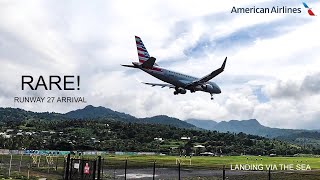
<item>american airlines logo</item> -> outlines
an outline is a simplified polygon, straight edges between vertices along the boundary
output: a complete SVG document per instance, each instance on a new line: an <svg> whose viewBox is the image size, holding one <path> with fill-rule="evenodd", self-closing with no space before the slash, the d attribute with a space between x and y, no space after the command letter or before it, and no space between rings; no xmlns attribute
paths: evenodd
<svg viewBox="0 0 320 180"><path fill-rule="evenodd" d="M267 14L291 14L302 13L301 8L292 7L282 6L264 7L255 7L257 6L242 8L237 8L234 6L231 11L231 13L250 13Z"/></svg>
<svg viewBox="0 0 320 180"><path fill-rule="evenodd" d="M302 3L305 8L309 10L307 11L310 16L315 16L315 15L311 9L312 8L308 8L310 7L304 2Z"/></svg>
<svg viewBox="0 0 320 180"><path fill-rule="evenodd" d="M237 7L233 6L231 10L231 13L248 14L254 13L263 14L301 14L303 8L299 7L278 6L266 7L255 7L257 6L249 7ZM303 5L305 9L307 9L309 16L316 16L312 10L305 2L302 2Z"/></svg>

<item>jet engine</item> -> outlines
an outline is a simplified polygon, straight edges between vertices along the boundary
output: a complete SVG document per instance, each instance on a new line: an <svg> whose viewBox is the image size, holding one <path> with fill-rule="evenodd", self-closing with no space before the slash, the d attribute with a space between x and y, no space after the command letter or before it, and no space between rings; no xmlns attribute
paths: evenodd
<svg viewBox="0 0 320 180"><path fill-rule="evenodd" d="M213 85L207 84L203 85L200 86L204 89L202 90L205 90L209 92L213 91L215 89L211 86Z"/></svg>
<svg viewBox="0 0 320 180"><path fill-rule="evenodd" d="M187 91L183 88L179 87L180 88L176 88L175 92L174 90L174 95L176 95L180 93L181 94L186 94Z"/></svg>

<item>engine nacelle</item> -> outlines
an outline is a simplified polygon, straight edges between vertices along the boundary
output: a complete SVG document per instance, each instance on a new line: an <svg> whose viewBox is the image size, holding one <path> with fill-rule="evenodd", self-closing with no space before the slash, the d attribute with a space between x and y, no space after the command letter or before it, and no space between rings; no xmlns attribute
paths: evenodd
<svg viewBox="0 0 320 180"><path fill-rule="evenodd" d="M209 91L209 92L214 90L213 86L209 84L206 84L201 86L203 89L204 90Z"/></svg>
<svg viewBox="0 0 320 180"><path fill-rule="evenodd" d="M175 92L174 90L174 93L175 95L180 94L186 94L187 90L186 92L186 89L179 87L178 90L177 88Z"/></svg>

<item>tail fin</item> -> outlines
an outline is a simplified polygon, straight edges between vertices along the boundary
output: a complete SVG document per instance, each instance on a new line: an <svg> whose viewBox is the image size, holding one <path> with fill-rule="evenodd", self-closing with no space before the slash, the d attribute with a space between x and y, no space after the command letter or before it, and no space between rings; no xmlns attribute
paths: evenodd
<svg viewBox="0 0 320 180"><path fill-rule="evenodd" d="M136 36L135 37L137 50L139 61L140 63L144 63L146 61L150 58L150 56L142 41L140 37Z"/></svg>

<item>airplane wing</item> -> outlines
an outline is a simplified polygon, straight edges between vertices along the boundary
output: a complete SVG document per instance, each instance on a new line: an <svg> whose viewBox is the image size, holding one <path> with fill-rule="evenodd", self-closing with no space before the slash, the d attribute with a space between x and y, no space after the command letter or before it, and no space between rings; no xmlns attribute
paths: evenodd
<svg viewBox="0 0 320 180"><path fill-rule="evenodd" d="M201 78L186 85L186 88L191 87L198 86L196 85L201 85L215 77L224 71L225 66L227 59L227 57L226 57L221 67L217 69L209 74Z"/></svg>
<svg viewBox="0 0 320 180"><path fill-rule="evenodd" d="M171 88L175 88L175 86L170 84L161 84L153 83L149 83L141 82L147 85L151 85L152 87L156 86L160 86L162 88L166 87Z"/></svg>

